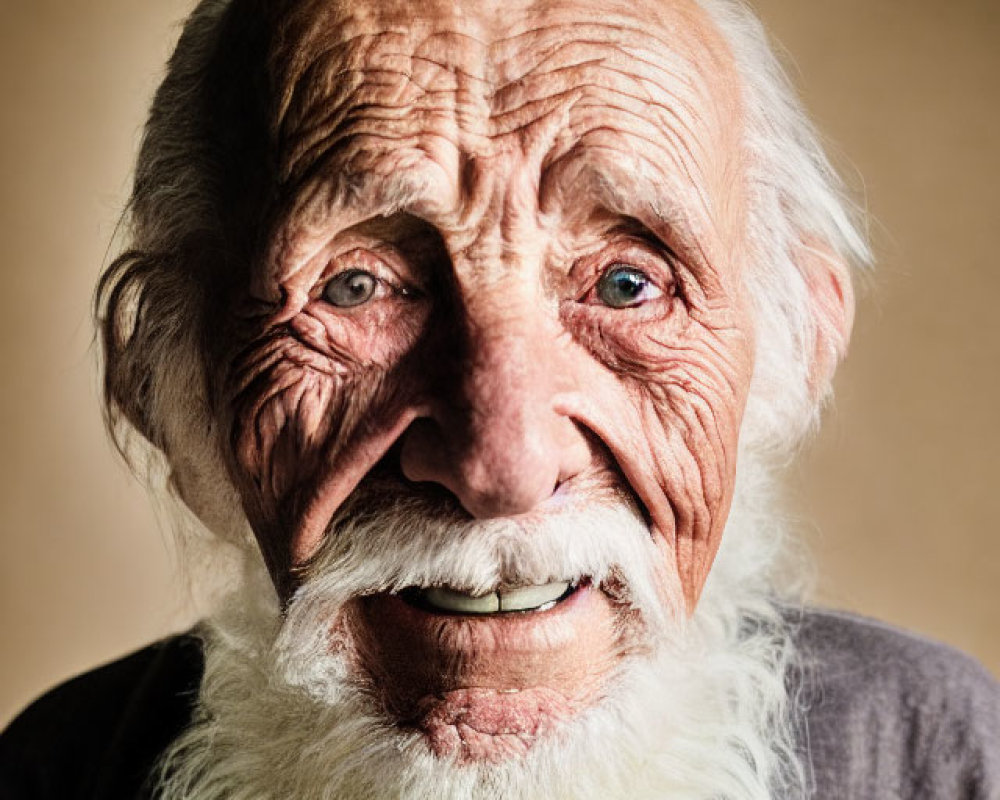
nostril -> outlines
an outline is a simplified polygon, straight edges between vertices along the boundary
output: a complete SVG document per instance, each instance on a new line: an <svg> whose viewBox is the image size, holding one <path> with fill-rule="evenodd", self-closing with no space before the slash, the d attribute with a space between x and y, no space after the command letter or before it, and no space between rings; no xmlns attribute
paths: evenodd
<svg viewBox="0 0 1000 800"><path fill-rule="evenodd" d="M370 476L382 479L390 479L400 481L404 479L401 462L402 444L402 440L397 440L378 461L369 473Z"/></svg>
<svg viewBox="0 0 1000 800"><path fill-rule="evenodd" d="M401 476L410 482L443 482L443 470L446 463L445 443L432 420L421 418L413 421L397 443L398 454L397 463Z"/></svg>

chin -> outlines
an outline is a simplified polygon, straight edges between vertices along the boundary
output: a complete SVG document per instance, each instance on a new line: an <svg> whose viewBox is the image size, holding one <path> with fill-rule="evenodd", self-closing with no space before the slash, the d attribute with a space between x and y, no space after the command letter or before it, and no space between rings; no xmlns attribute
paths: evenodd
<svg viewBox="0 0 1000 800"><path fill-rule="evenodd" d="M479 596L443 587L412 587L400 593L382 593L348 604L346 651L352 653L360 683L393 725L423 734L433 754L465 764L483 761L494 763L525 754L539 741L558 734L561 728L606 696L610 681L627 659L645 647L640 623L631 606L587 576L568 576L542 585L513 585Z"/></svg>
<svg viewBox="0 0 1000 800"><path fill-rule="evenodd" d="M310 565L288 607L280 609L262 568L256 568L206 628L206 669L195 722L168 752L162 767L161 798L448 798L771 797L795 775L786 727L783 670L790 655L777 610L724 570L692 617L640 513L618 495L511 519L473 521L420 497L386 492L373 485L347 503L330 526L324 549ZM747 615L768 617L760 626L744 625Z"/></svg>

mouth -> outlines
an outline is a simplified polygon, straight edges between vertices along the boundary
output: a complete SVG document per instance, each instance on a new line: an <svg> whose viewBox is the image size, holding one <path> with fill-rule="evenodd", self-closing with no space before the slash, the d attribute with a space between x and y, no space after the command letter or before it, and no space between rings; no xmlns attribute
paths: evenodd
<svg viewBox="0 0 1000 800"><path fill-rule="evenodd" d="M525 752L536 740L599 700L605 684L628 649L622 639L634 635L634 614L587 577L536 584L502 586L485 593L472 593L453 586L410 587L400 592L358 597L348 605L346 620L355 649L358 677L386 716L402 730L420 732L434 753L463 761L494 760Z"/></svg>
<svg viewBox="0 0 1000 800"><path fill-rule="evenodd" d="M528 585L508 588L477 595L444 586L424 588L412 587L400 593L400 598L413 607L430 613L449 615L463 615L473 617L488 617L505 614L531 614L549 611L572 596L585 581L558 581L540 585Z"/></svg>

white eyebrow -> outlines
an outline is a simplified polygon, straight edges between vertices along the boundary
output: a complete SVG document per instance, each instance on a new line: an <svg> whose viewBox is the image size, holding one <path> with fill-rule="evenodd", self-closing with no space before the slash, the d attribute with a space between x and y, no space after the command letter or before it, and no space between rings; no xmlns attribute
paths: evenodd
<svg viewBox="0 0 1000 800"><path fill-rule="evenodd" d="M373 169L370 164L363 169L354 168L337 155L328 160L293 192L293 199L277 224L278 238L287 242L329 237L337 229L346 228L373 217L386 217L402 212L429 219L452 213L458 201L459 188L446 170L417 147L381 154L376 157L387 169ZM403 168L392 162L408 162Z"/></svg>
<svg viewBox="0 0 1000 800"><path fill-rule="evenodd" d="M453 207L456 189L443 170L422 152L414 148L406 154L414 157L412 166L379 172L370 169L352 170L334 157L321 165L293 194L293 200L279 218L271 236L262 271L255 274L251 291L260 298L278 299L278 285L283 285L305 270L339 232L372 218L388 217L400 212L427 219Z"/></svg>
<svg viewBox="0 0 1000 800"><path fill-rule="evenodd" d="M361 170L343 169L331 183L328 210L333 213L350 208L366 217L387 216L404 212L423 218L431 218L448 214L457 206L459 189L453 175L420 150L413 148L403 154L407 157L415 156L414 163L391 169L386 173L370 169ZM401 154L397 151L390 155L383 155L380 160L393 161Z"/></svg>
<svg viewBox="0 0 1000 800"><path fill-rule="evenodd" d="M643 159L614 149L590 145L583 149L574 149L547 166L543 173L541 183L540 209L544 214L559 217L573 216L573 207L585 202L586 210L601 209L615 215L634 219L646 227L693 267L708 264L701 242L706 229L712 225L709 202L701 188L692 184L668 183L665 174Z"/></svg>

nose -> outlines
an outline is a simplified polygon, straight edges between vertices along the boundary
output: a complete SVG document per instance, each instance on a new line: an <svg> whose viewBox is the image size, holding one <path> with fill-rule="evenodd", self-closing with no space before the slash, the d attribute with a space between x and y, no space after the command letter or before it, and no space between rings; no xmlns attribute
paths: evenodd
<svg viewBox="0 0 1000 800"><path fill-rule="evenodd" d="M561 353L557 334L545 334L539 326L522 323L494 325L468 336L449 376L436 377L428 416L413 422L402 442L401 465L404 476L413 482L436 482L454 494L469 513L479 519L527 513L549 498L560 484L586 469L592 454L585 435L570 418L556 411L558 396L572 386L567 356Z"/></svg>

